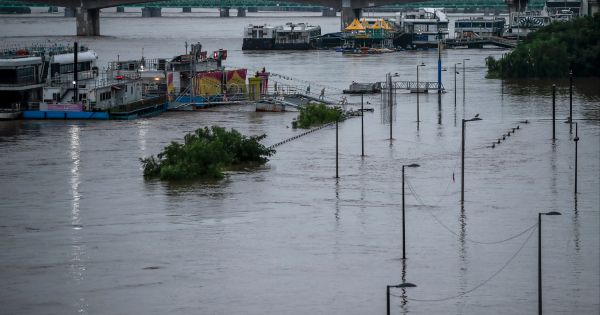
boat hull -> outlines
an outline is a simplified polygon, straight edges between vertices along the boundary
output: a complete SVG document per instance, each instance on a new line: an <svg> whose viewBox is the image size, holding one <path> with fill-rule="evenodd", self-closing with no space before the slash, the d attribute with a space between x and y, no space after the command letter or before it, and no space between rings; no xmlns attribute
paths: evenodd
<svg viewBox="0 0 600 315"><path fill-rule="evenodd" d="M19 111L0 111L0 120L13 120L18 119L21 115L22 113Z"/></svg>
<svg viewBox="0 0 600 315"><path fill-rule="evenodd" d="M286 106L282 104L259 102L260 103L256 103L256 112L282 112L286 111Z"/></svg>

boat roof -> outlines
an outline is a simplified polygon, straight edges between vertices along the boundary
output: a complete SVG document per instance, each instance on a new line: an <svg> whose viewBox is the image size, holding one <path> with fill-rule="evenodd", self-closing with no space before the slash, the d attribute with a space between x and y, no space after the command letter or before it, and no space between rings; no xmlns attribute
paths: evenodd
<svg viewBox="0 0 600 315"><path fill-rule="evenodd" d="M278 33L280 31L300 31L314 29L320 28L320 26L313 26L306 23L296 23L298 24L290 23L286 23L285 25L277 29Z"/></svg>
<svg viewBox="0 0 600 315"><path fill-rule="evenodd" d="M52 56L52 63L58 63L62 64L73 63L74 61L74 54L72 53L69 53L65 54L61 54ZM78 55L78 62L83 62L97 60L98 58L96 52L92 50L87 50L89 51L78 52L77 57Z"/></svg>
<svg viewBox="0 0 600 315"><path fill-rule="evenodd" d="M356 18L355 18L352 23L351 23L343 30L350 31L363 31L367 28Z"/></svg>
<svg viewBox="0 0 600 315"><path fill-rule="evenodd" d="M246 27L251 29L254 28L272 29L276 27L266 24L258 25L250 24Z"/></svg>
<svg viewBox="0 0 600 315"><path fill-rule="evenodd" d="M41 64L42 62L42 58L40 57L34 56L30 56L28 57L22 57L4 58L0 59L0 67L10 67L23 66L37 64Z"/></svg>

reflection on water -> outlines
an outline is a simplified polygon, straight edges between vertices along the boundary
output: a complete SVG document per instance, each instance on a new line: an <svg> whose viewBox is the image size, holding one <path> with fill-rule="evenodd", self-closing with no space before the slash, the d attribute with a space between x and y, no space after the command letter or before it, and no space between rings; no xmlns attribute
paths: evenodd
<svg viewBox="0 0 600 315"><path fill-rule="evenodd" d="M81 196L79 191L80 183L80 168L81 160L80 156L81 152L80 127L77 125L72 125L69 130L70 140L70 156L72 165L71 168L71 180L70 178L72 196L71 219L72 232L71 233L71 248L70 271L72 278L75 282L77 287L85 279L86 263L86 244L83 243L82 237L84 229L81 223L80 204ZM87 305L85 298L81 297L77 300L77 314L88 314Z"/></svg>
<svg viewBox="0 0 600 315"><path fill-rule="evenodd" d="M460 231L459 234L459 268L458 272L459 282L459 293L461 294L465 292L469 289L468 275L469 263L468 265L469 260L466 243L467 237L467 218L465 208L463 203L461 205L459 220ZM458 313L463 313L466 303L468 303L466 296L462 295L458 298L457 305L457 309Z"/></svg>

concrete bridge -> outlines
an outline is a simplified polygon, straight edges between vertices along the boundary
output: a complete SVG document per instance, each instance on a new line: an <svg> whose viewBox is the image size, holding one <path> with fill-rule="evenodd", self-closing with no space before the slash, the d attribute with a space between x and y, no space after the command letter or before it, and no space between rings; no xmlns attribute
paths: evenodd
<svg viewBox="0 0 600 315"><path fill-rule="evenodd" d="M69 8L74 11L76 19L77 31L77 36L96 36L100 35L100 9L110 7L116 7L135 4L157 2L152 0L88 0L84 1L80 0L20 0L24 2L39 4L46 4L52 6L59 6ZM335 11L341 11L341 19L343 24L349 23L356 17L361 17L362 9L367 8L395 4L401 4L418 2L422 2L426 0L326 0L322 1L316 0L298 0L288 1L284 0L281 2L290 2L315 5L327 7L331 8Z"/></svg>
<svg viewBox="0 0 600 315"><path fill-rule="evenodd" d="M65 7L67 12L76 17L77 36L100 36L100 9L110 7L137 6L145 6L142 10L142 16L160 16L160 6L180 7L184 8L184 12L190 12L192 6L211 7L216 7L220 8L222 16L229 16L229 7L237 7L245 11L245 8L269 5L279 5L288 7L295 6L309 7L314 5L332 9L324 9L324 14L335 15L337 11L341 11L341 26L346 25L355 18L362 16L362 10L366 8L385 6L409 5L422 2L426 2L428 6L439 7L446 7L448 1L440 0L309 0L281 0L277 2L265 0L172 0L168 1L152 0L21 0L17 1L11 0L0 0L0 4L9 4L23 6L23 3L28 3L34 6L44 5ZM511 12L521 11L530 6L543 6L544 0L501 0ZM464 7L499 6L498 0L467 0L460 2ZM588 14L598 11L598 0L583 0L590 8ZM454 7L459 4L453 3Z"/></svg>

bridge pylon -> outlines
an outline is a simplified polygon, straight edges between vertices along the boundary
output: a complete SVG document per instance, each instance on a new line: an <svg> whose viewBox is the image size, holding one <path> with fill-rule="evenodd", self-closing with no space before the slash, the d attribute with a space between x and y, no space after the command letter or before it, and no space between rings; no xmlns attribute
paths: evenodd
<svg viewBox="0 0 600 315"><path fill-rule="evenodd" d="M348 25L356 18L360 19L362 16L362 8L360 7L353 6L352 0L342 0L341 13L341 30L342 30Z"/></svg>
<svg viewBox="0 0 600 315"><path fill-rule="evenodd" d="M89 9L81 7L77 7L75 10L76 24L77 32L77 36L100 36L100 9Z"/></svg>

